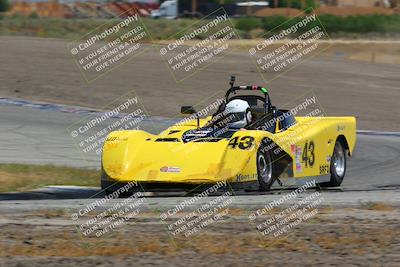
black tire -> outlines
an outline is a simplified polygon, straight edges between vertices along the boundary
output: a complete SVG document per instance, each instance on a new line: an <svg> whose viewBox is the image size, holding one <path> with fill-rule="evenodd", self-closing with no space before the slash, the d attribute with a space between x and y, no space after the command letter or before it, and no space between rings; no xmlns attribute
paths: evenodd
<svg viewBox="0 0 400 267"><path fill-rule="evenodd" d="M336 187L341 185L345 176L347 164L346 150L344 145L340 140L336 140L336 141L333 153L331 158L330 171L331 174L330 181L325 183L319 184L323 187Z"/></svg>
<svg viewBox="0 0 400 267"><path fill-rule="evenodd" d="M109 181L110 177L108 176L102 166L101 167L101 180L100 178L101 190L106 194L104 195L109 195L113 193L114 191L109 186L113 184L110 182Z"/></svg>
<svg viewBox="0 0 400 267"><path fill-rule="evenodd" d="M110 184L106 182L102 181L101 182L101 189L104 193L106 195L112 194L113 192L113 190L109 189Z"/></svg>
<svg viewBox="0 0 400 267"><path fill-rule="evenodd" d="M257 165L257 173L260 191L269 191L272 185L275 181L275 179L273 175L273 163L271 154L269 150L266 146L262 145L258 149L257 153L257 157L256 161Z"/></svg>

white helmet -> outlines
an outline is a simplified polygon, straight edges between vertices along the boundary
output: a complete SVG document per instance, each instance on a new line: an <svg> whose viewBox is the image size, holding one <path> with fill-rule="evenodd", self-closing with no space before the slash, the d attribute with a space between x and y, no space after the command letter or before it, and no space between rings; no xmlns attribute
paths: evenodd
<svg viewBox="0 0 400 267"><path fill-rule="evenodd" d="M241 128L245 127L251 122L252 116L250 111L250 107L247 101L242 100L238 99L234 99L227 103L225 108L225 112L229 128Z"/></svg>

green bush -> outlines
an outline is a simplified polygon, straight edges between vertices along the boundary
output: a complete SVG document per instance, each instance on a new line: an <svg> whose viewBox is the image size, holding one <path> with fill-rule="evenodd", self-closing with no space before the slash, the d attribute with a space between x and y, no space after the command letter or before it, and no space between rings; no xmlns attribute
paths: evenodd
<svg viewBox="0 0 400 267"><path fill-rule="evenodd" d="M14 15L10 16L5 15L2 19L0 14L0 35L20 35L63 38L74 39L80 38L88 32L105 23L110 23L110 20L102 19L65 19L37 17L35 15L29 16ZM386 36L389 34L398 34L400 31L400 15L370 15L341 17L330 15L320 15L319 19L329 35L337 37L363 34L370 33L378 33ZM267 33L274 34L281 30L290 27L303 18L289 18L282 16L270 16L262 18L247 17L232 19L240 36L244 38L259 38ZM167 20L163 19L156 20L145 18L144 21L147 29L155 40L180 37L183 33L178 33L199 20L187 19ZM300 31L303 32L320 23L312 21L306 28ZM201 35L200 38L205 38L207 35Z"/></svg>
<svg viewBox="0 0 400 267"><path fill-rule="evenodd" d="M400 15L365 15L342 17L331 15L322 15L318 17L328 34L333 33L368 33L372 32L387 33L393 33L400 32ZM273 31L270 33L275 33L281 30L289 27L302 20L301 17L291 19L283 16L270 16L262 19L262 27L266 32ZM308 23L302 31L303 32L319 24L319 21Z"/></svg>
<svg viewBox="0 0 400 267"><path fill-rule="evenodd" d="M262 28L267 32L274 30L274 28L275 28L284 23L288 20L288 18L284 16L276 15L273 16L265 17L262 19Z"/></svg>
<svg viewBox="0 0 400 267"><path fill-rule="evenodd" d="M0 0L0 12L4 12L9 10L10 6L9 0Z"/></svg>
<svg viewBox="0 0 400 267"><path fill-rule="evenodd" d="M238 19L236 24L236 28L243 31L248 31L262 27L262 23L261 19L253 17L244 17Z"/></svg>
<svg viewBox="0 0 400 267"><path fill-rule="evenodd" d="M393 15L389 16L383 15L370 15L356 16L340 17L329 15L320 15L319 18L323 26L324 26L328 33L346 32L355 33L382 32L380 33L396 32L400 32L400 15Z"/></svg>
<svg viewBox="0 0 400 267"><path fill-rule="evenodd" d="M35 12L34 12L30 14L29 17L30 18L34 19L39 18L39 15Z"/></svg>
<svg viewBox="0 0 400 267"><path fill-rule="evenodd" d="M301 4L301 0L290 0L290 7L293 8L301 9L302 5ZM318 4L313 0L304 0L305 7L303 8L306 9L310 7L311 7L315 8ZM278 2L278 7L289 7L289 1L287 0L282 0Z"/></svg>

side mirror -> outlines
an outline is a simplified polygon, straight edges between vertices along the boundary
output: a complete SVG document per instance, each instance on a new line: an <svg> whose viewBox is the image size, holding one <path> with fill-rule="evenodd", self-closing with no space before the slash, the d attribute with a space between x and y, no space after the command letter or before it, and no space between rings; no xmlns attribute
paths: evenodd
<svg viewBox="0 0 400 267"><path fill-rule="evenodd" d="M181 114L195 114L196 112L194 108L192 107L194 106L182 106L181 109Z"/></svg>

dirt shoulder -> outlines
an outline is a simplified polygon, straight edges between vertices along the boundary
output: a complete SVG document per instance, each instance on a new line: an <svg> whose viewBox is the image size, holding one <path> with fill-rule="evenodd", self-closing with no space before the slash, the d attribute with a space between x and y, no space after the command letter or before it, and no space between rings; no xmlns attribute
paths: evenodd
<svg viewBox="0 0 400 267"><path fill-rule="evenodd" d="M96 265L110 266L244 266L309 265L313 266L328 265L357 266L398 266L400 259L398 252L400 248L400 231L398 224L400 208L382 204L377 206L368 206L332 208L320 208L318 214L312 219L293 228L284 236L277 238L260 236L252 224L248 222L246 210L233 209L219 221L210 226L197 237L183 244L171 242L171 237L167 234L165 224L161 223L157 212L146 211L106 237L81 238L78 233L67 212L53 209L37 210L31 212L5 214L0 221L0 233L3 237L0 242L0 266L71 266L77 264L83 267Z"/></svg>

